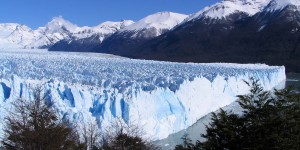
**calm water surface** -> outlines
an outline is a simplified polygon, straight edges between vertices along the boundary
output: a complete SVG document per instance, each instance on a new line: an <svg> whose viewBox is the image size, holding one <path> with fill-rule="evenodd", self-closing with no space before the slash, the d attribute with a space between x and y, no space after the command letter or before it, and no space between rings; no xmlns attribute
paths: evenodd
<svg viewBox="0 0 300 150"><path fill-rule="evenodd" d="M299 91L300 87L300 73L287 73L286 75L287 77L286 82L286 86L292 86L298 89Z"/></svg>

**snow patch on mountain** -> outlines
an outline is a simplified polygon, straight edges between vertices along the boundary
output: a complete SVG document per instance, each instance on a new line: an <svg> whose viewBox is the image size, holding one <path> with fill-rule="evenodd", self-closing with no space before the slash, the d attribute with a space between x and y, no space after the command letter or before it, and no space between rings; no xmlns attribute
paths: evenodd
<svg viewBox="0 0 300 150"><path fill-rule="evenodd" d="M43 32L47 34L50 34L58 32L68 32L73 33L77 31L78 29L79 31L79 27L66 20L61 16L57 17L55 17L48 23L47 24L45 27L42 27L38 29L41 32Z"/></svg>
<svg viewBox="0 0 300 150"><path fill-rule="evenodd" d="M296 6L297 9L300 10L300 0L272 0L269 4L265 9L267 11L272 12L277 10L281 10L287 7L288 6Z"/></svg>
<svg viewBox="0 0 300 150"><path fill-rule="evenodd" d="M3 23L5 24L0 24L0 38L5 38L9 36L16 28L19 24L13 23Z"/></svg>
<svg viewBox="0 0 300 150"><path fill-rule="evenodd" d="M121 118L127 123L136 123L144 128L147 135L156 139L166 138L169 134L177 132L190 126L203 116L236 100L236 95L248 93L249 88L245 85L243 80L249 81L250 77L259 79L265 89L270 89L285 80L285 71L284 67L273 67L261 64L250 65L232 64L210 64L178 63L138 60L134 60L123 58L107 57L107 55L89 55L69 53L46 52L40 53L37 51L31 53L25 52L7 52L0 52L0 104L1 110L5 110L10 107L10 103L21 97L25 98L31 95L29 89L36 84L40 83L44 85L45 89L50 92L54 102L54 108L58 111L61 118L68 119L74 122L88 122L91 118L96 119L100 128L104 127L108 125L117 118ZM0 111L0 120L5 116L5 111Z"/></svg>
<svg viewBox="0 0 300 150"><path fill-rule="evenodd" d="M128 26L133 24L134 22L130 20L124 20L120 22L114 22L108 21L101 24L97 26L92 28L94 30L98 32L99 33L104 33L108 34L109 33L113 33Z"/></svg>
<svg viewBox="0 0 300 150"><path fill-rule="evenodd" d="M187 21L189 21L201 18L206 18L219 19L223 19L232 14L237 13L244 13L250 16L251 16L262 10L270 1L271 0L224 0L222 1L217 3L213 5L206 7L200 11L196 13L189 16L186 20Z"/></svg>
<svg viewBox="0 0 300 150"><path fill-rule="evenodd" d="M3 23L5 24L0 24L0 48L6 48L8 47L13 48L17 47L22 44L22 40L27 41L31 39L32 37L32 30L26 26L24 25L13 23Z"/></svg>
<svg viewBox="0 0 300 150"><path fill-rule="evenodd" d="M123 20L119 22L114 22L108 21L100 24L100 25L93 27L88 27L86 26L79 29L75 32L74 32L69 40L74 40L82 39L90 37L94 35L98 35L99 37L100 42L101 42L108 36L118 31L119 30L124 28L134 23L133 21L129 20Z"/></svg>
<svg viewBox="0 0 300 150"><path fill-rule="evenodd" d="M136 32L149 29L155 29L156 31L156 35L154 36L158 36L162 34L165 30L169 30L171 29L183 21L187 16L187 15L170 12L160 12L153 14L146 17L127 27L119 31L122 32Z"/></svg>

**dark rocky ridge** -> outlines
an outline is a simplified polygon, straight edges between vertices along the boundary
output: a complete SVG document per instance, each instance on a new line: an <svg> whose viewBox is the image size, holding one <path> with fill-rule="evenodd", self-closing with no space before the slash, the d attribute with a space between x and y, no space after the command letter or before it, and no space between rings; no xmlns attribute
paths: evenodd
<svg viewBox="0 0 300 150"><path fill-rule="evenodd" d="M222 62L245 63L266 63L270 65L285 65L288 72L300 72L300 15L299 11L295 11L292 5L282 10L273 12L262 12L257 14L252 17L241 17L243 14L235 14L227 17L227 21L223 20L218 21L207 18L202 18L198 20L185 23L178 27L176 29L161 36L145 43L132 50L133 51L124 56L135 58L187 62ZM122 55L121 53L113 53L111 54ZM234 18L242 18L237 20Z"/></svg>
<svg viewBox="0 0 300 150"><path fill-rule="evenodd" d="M165 33L158 37L151 36L151 30L143 32L143 36L140 35L135 38L130 38L135 32L118 32L108 37L101 43L93 42L93 38L84 39L79 41L66 42L62 41L54 45L50 50L84 51L114 54L132 58L184 62L196 62L200 63L217 62L248 63L265 63L271 65L285 65L288 72L300 72L300 13L296 6L287 6L286 8L272 12L264 10L251 17L243 13L235 13L222 19L215 19L204 17L189 21L182 24L169 31L164 31ZM149 37L145 36L149 32Z"/></svg>

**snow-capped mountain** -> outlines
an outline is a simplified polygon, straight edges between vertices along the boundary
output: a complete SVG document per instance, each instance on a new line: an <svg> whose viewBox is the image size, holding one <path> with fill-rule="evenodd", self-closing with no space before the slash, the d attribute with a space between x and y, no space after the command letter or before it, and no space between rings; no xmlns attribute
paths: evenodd
<svg viewBox="0 0 300 150"><path fill-rule="evenodd" d="M51 21L47 23L45 27L41 27L37 30L40 32L42 32L46 34L61 33L65 33L63 32L70 33L76 33L76 32L81 29L76 25L75 25L68 21L63 18L64 17L58 16L60 17L54 17Z"/></svg>
<svg viewBox="0 0 300 150"><path fill-rule="evenodd" d="M79 47L88 51L107 53L135 58L187 62L221 62L252 63L265 63L279 65L286 65L288 71L300 72L300 52L298 44L300 25L300 21L299 0L224 0L213 5L206 7L198 12L189 16L184 20L185 16L166 12L153 14L142 19L131 25L116 32L101 43L89 43L98 37L88 38L80 41L75 44L64 47L58 50L69 48L70 51ZM179 21L174 18L181 18ZM164 22L169 22L170 26Z"/></svg>
<svg viewBox="0 0 300 150"><path fill-rule="evenodd" d="M30 46L34 48L46 48L51 46L57 42L61 40L69 37L73 35L72 34L77 32L81 29L79 27L66 20L61 17L54 17L52 20L43 27L39 27L36 31L39 36L32 41L29 45L24 47L26 47Z"/></svg>
<svg viewBox="0 0 300 150"><path fill-rule="evenodd" d="M187 15L170 12L160 12L148 16L140 20L135 23L132 22L126 23L127 27L122 28L107 38L100 42L95 40L100 37L97 35L78 40L74 40L70 42L64 40L57 43L50 48L51 51L60 51L58 50L67 51L88 51L97 52L114 53L111 51L118 51L130 49L133 49L144 42L156 37L172 29L177 25L181 23L187 16ZM127 51L125 52L122 51L123 54L127 53Z"/></svg>
<svg viewBox="0 0 300 150"><path fill-rule="evenodd" d="M16 24L10 24L13 26L6 26L7 29L1 28L1 32L6 30L10 31L10 33L5 35L6 36L1 36L1 41L2 41L11 45L14 45L14 47L25 48L34 48L47 47L52 45L56 42L64 38L68 37L69 34L75 31L78 27L65 20L61 17L54 17L52 21L48 23L45 27L41 27L36 30L33 30L28 27L24 25ZM2 44L1 42L1 47L6 47ZM4 23L3 26L5 25Z"/></svg>
<svg viewBox="0 0 300 150"><path fill-rule="evenodd" d="M79 27L67 21L60 17L56 17L44 27L38 29L40 33L44 33L44 38L50 39L54 39L50 41L49 40L51 46L58 42L62 40L67 41L68 43L73 41L74 40L80 40L85 38L89 38L97 35L97 39L100 43L104 40L103 39L117 31L133 23L133 21L129 20L124 20L120 22L110 22L108 21L94 27L89 27L85 26L83 27Z"/></svg>
<svg viewBox="0 0 300 150"><path fill-rule="evenodd" d="M0 47L7 47L7 45L14 45L11 47L26 48L48 48L61 40L65 40L69 41L82 39L91 37L97 35L100 42L102 42L104 38L125 27L132 24L134 22L130 20L124 20L120 22L105 22L99 25L94 27L90 27L84 26L85 27L80 27L66 20L61 17L55 17L43 27L39 27L37 30L33 30L28 27L24 25L14 24L0 24Z"/></svg>
<svg viewBox="0 0 300 150"><path fill-rule="evenodd" d="M17 28L15 27L19 24L10 23L6 23L4 24L0 24L0 48L5 47L12 47L16 46L11 43L10 44L6 38L7 37Z"/></svg>
<svg viewBox="0 0 300 150"><path fill-rule="evenodd" d="M153 39L139 46L131 53L123 56L135 58L187 62L221 62L250 63L264 63L276 65L285 65L288 71L300 72L300 47L299 42L300 16L299 5L300 1L296 0L225 0L214 5L207 7L195 14L191 15L183 22L171 31L163 35Z"/></svg>
<svg viewBox="0 0 300 150"><path fill-rule="evenodd" d="M271 0L271 1L265 9L265 11L273 12L276 11L282 10L287 7L289 6L294 7L294 9L300 10L300 1L298 0Z"/></svg>
<svg viewBox="0 0 300 150"><path fill-rule="evenodd" d="M118 32L120 34L131 34L130 38L151 38L156 37L171 29L180 23L186 18L187 18L187 15L170 12L160 12L148 16L129 26L123 29Z"/></svg>
<svg viewBox="0 0 300 150"><path fill-rule="evenodd" d="M35 33L28 27L24 25L13 23L6 23L4 24L0 24L0 47L19 47L25 43L31 40L35 37Z"/></svg>
<svg viewBox="0 0 300 150"><path fill-rule="evenodd" d="M104 40L102 44L94 48L94 51L126 56L131 54L136 48L146 42L167 32L171 30L187 18L187 15L170 12L160 12L148 16L125 28L117 32L105 40Z"/></svg>
<svg viewBox="0 0 300 150"><path fill-rule="evenodd" d="M81 39L90 37L95 33L101 37L99 40L102 42L106 36L110 35L118 31L119 30L124 28L134 23L133 21L129 20L123 20L119 22L114 22L108 21L100 24L100 25L93 27L89 28L85 28L79 32L73 35L76 37L80 37L76 39Z"/></svg>
<svg viewBox="0 0 300 150"><path fill-rule="evenodd" d="M205 7L205 8L198 12L189 16L186 21L189 21L201 18L220 19L225 19L229 16L236 13L242 13L248 16L252 16L263 9L270 1L271 0L224 0L222 1L217 3L213 5Z"/></svg>
<svg viewBox="0 0 300 150"><path fill-rule="evenodd" d="M123 20L119 22L112 22L108 21L94 27L87 27L89 26L80 27L68 21L61 17L55 17L48 23L43 27L33 30L28 27L24 25L16 24L0 24L0 47L6 48L10 47L19 48L50 48L51 50L74 51L93 51L94 48L100 46L104 39L105 39L113 34L118 31L119 35L134 38L147 39L151 38L156 37L171 29L175 26L183 21L188 15L179 14L170 12L161 12L146 17L142 19L136 23L130 20Z"/></svg>
<svg viewBox="0 0 300 150"><path fill-rule="evenodd" d="M3 23L5 24L0 24L0 37L1 39L6 37L10 35L17 27L18 25L19 27L19 24L11 23Z"/></svg>
<svg viewBox="0 0 300 150"><path fill-rule="evenodd" d="M49 50L54 51L87 51L91 52L93 48L102 44L103 40L110 36L114 33L134 23L133 21L129 20L123 20L120 22L112 22L108 21L94 27L83 27L78 30L69 37L61 40L57 42L52 46L51 46Z"/></svg>
<svg viewBox="0 0 300 150"><path fill-rule="evenodd" d="M106 22L95 27L79 27L65 20L61 17L56 17L44 27L34 30L29 29L21 25L12 25L0 32L0 46L16 46L24 48L48 48L52 51L82 51L107 53L125 56L126 57L148 59L190 62L215 62L260 63L266 63L280 65L287 65L287 69L293 71L300 72L300 59L298 59L300 52L298 44L300 24L300 0L224 0L213 5L206 7L198 12L189 16L170 12L161 12L150 15L134 23L133 21L110 22Z"/></svg>

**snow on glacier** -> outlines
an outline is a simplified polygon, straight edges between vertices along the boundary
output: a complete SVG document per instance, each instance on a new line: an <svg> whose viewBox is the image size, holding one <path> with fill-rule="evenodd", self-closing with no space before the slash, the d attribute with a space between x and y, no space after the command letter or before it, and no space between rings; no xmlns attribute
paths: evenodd
<svg viewBox="0 0 300 150"><path fill-rule="evenodd" d="M54 103L54 107L59 113L62 118L77 122L88 122L92 120L96 120L100 128L107 126L116 118L121 118L127 123L134 123L142 126L145 131L147 136L156 139L166 138L169 134L177 132L190 126L195 123L198 119L209 113L229 104L236 100L236 95L241 94L246 94L249 88L243 81L253 77L260 80L265 89L270 89L285 80L285 68L282 66L269 66L262 64L230 64L214 63L210 64L178 63L140 60L135 60L108 55L88 53L64 53L40 51L0 51L0 119L4 118L11 105L11 102L21 97L28 98L31 94L29 88L37 84L43 84L46 90L51 93L51 97Z"/></svg>

